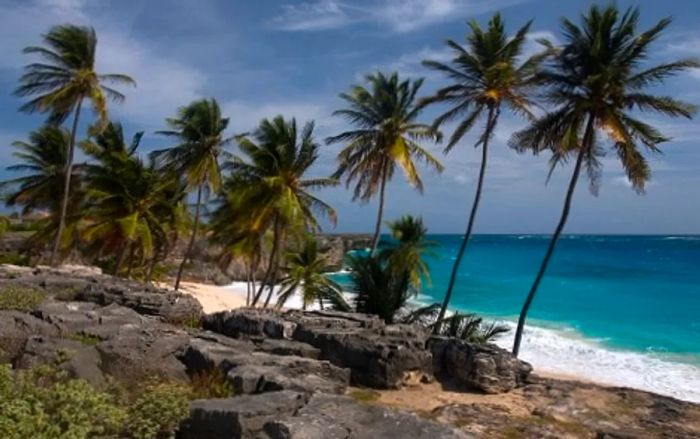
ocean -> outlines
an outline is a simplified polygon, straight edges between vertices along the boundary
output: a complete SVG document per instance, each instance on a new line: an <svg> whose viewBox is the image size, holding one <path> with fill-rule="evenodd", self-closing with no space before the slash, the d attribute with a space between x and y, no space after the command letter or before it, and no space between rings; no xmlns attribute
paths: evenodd
<svg viewBox="0 0 700 439"><path fill-rule="evenodd" d="M536 370L573 375L605 383L634 387L700 403L700 236L565 235L561 239L530 311L521 350L521 358L532 363ZM478 235L473 237L461 266L451 305L451 309L477 313L489 319L500 321L514 328L519 312L548 244L549 235ZM428 238L438 244L429 260L431 279L415 300L423 304L441 302L461 239L461 235L433 235ZM511 349L513 335L513 330L496 341L505 348ZM333 276L342 284L347 282L347 275L341 273Z"/></svg>

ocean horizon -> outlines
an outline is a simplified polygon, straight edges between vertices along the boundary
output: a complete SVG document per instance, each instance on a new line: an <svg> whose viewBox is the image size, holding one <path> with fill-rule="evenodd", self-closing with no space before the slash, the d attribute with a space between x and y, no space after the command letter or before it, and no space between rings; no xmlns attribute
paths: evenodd
<svg viewBox="0 0 700 439"><path fill-rule="evenodd" d="M541 371L573 375L605 383L640 388L700 403L700 316L700 235L627 235L569 234L562 236L529 314L520 356ZM463 260L450 306L452 310L477 313L489 320L496 320L514 328L520 309L546 249L550 234L485 234L473 236ZM414 302L422 304L441 303L462 236L458 234L434 234L427 237L437 245L427 260L431 276ZM505 349L511 349L514 330L496 340ZM347 274L341 272L332 277L347 286Z"/></svg>

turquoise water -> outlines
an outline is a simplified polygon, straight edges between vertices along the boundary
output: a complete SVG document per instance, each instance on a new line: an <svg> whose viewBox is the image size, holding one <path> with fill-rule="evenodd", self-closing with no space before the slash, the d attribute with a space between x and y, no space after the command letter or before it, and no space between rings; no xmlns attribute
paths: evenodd
<svg viewBox="0 0 700 439"><path fill-rule="evenodd" d="M633 236L567 235L560 240L549 269L531 309L528 322L543 327L574 330L577 334L606 347L645 353L655 353L687 363L700 364L700 236ZM480 235L474 237L464 258L451 304L452 308L475 312L498 319L515 320L546 249L549 235ZM428 259L432 283L424 288L418 300L428 303L442 300L448 278L461 239L460 235L434 235L429 238L437 243L436 256ZM335 275L341 283L347 280L344 275Z"/></svg>

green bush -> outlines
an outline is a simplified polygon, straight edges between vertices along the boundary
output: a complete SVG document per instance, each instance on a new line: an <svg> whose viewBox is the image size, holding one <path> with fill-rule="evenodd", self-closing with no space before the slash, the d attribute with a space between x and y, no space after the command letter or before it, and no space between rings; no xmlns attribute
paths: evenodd
<svg viewBox="0 0 700 439"><path fill-rule="evenodd" d="M25 266L29 265L30 259L29 261L29 256L20 253L14 252L4 253L0 254L0 264L8 264Z"/></svg>
<svg viewBox="0 0 700 439"><path fill-rule="evenodd" d="M228 380L225 373L220 368L213 368L201 372L195 373L191 376L191 391L190 395L191 399L206 399L225 398L232 397L234 394L232 385Z"/></svg>
<svg viewBox="0 0 700 439"><path fill-rule="evenodd" d="M7 439L75 439L99 436L117 435L126 419L126 411L114 405L112 396L96 390L84 380L69 379L66 373L51 365L40 366L32 370L13 373L9 365L0 365L0 437Z"/></svg>
<svg viewBox="0 0 700 439"><path fill-rule="evenodd" d="M188 396L191 390L186 386L178 383L159 382L147 385L142 393L129 408L129 414L126 426L129 436L138 439L174 438L174 433L181 421L189 416Z"/></svg>
<svg viewBox="0 0 700 439"><path fill-rule="evenodd" d="M190 387L180 383L152 382L140 387L137 393L113 381L102 390L97 390L84 380L70 379L66 373L57 367L60 359L53 364L43 365L30 370L12 371L10 365L0 365L0 439L85 439L93 437L113 437L139 439L157 439L172 438L181 421L189 415L188 398L192 391Z"/></svg>
<svg viewBox="0 0 700 439"><path fill-rule="evenodd" d="M28 286L10 284L0 287L0 309L5 310L13 310L27 312L33 310L45 300L46 296L45 292Z"/></svg>

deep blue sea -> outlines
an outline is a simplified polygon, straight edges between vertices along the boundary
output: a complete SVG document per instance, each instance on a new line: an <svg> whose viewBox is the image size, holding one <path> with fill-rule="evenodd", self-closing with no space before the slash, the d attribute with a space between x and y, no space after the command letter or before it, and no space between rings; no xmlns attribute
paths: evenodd
<svg viewBox="0 0 700 439"><path fill-rule="evenodd" d="M522 357L543 368L554 372L575 374L613 383L643 388L700 402L700 236L652 236L568 235L562 237L529 313L529 328L523 340ZM479 235L472 238L461 267L451 304L452 308L476 313L511 324L515 321L550 240L548 235ZM461 235L433 235L429 238L436 243L435 255L428 259L432 279L416 300L424 303L441 302L461 239ZM498 343L509 348L512 342L512 331ZM347 278L340 274L335 276L342 284Z"/></svg>

